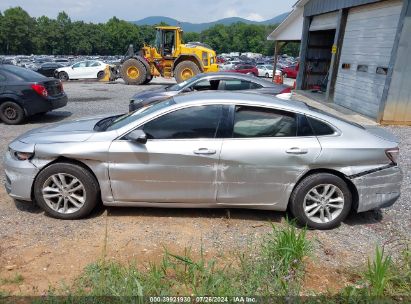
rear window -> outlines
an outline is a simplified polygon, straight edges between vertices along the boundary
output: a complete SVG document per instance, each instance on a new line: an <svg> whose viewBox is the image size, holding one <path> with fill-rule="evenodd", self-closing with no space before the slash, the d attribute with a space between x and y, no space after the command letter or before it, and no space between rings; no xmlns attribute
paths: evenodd
<svg viewBox="0 0 411 304"><path fill-rule="evenodd" d="M42 81L47 79L46 77L38 73L28 69L12 65L3 65L2 68L4 71L9 72L9 73L14 75L17 79L25 81Z"/></svg>
<svg viewBox="0 0 411 304"><path fill-rule="evenodd" d="M311 111L331 117L339 120L351 125L365 130L365 128L361 125L345 119L334 115L326 112L317 108L311 106L307 104L307 106Z"/></svg>
<svg viewBox="0 0 411 304"><path fill-rule="evenodd" d="M336 132L335 131L332 127L325 123L316 119L309 117L308 118L309 122L311 126L314 131L315 135L318 136L332 135Z"/></svg>

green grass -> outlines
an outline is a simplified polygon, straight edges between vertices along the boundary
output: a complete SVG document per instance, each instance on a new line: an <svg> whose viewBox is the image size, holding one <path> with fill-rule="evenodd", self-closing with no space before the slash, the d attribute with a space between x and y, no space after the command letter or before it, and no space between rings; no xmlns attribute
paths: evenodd
<svg viewBox="0 0 411 304"><path fill-rule="evenodd" d="M143 269L134 264L124 265L114 262L106 262L104 259L87 267L82 275L70 290L71 296L114 296L126 299L131 296L174 295L202 296L207 295L229 296L248 295L298 295L304 264L303 259L308 254L310 247L306 237L306 231L297 229L291 224L282 229L273 228L272 232L266 236L259 246L251 247L243 253L236 255L230 265L221 259L206 259L202 249L199 257L194 258L190 250L186 249L183 254L178 255L165 250L164 255L160 263L151 263Z"/></svg>
<svg viewBox="0 0 411 304"><path fill-rule="evenodd" d="M20 274L16 273L13 277L9 278L4 278L0 279L0 284L4 285L9 284L7 285L14 284L18 284L24 281L24 277Z"/></svg>

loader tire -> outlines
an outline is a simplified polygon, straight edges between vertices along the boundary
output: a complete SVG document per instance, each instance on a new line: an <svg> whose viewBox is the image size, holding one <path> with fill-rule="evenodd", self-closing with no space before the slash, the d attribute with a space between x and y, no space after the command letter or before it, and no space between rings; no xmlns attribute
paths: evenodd
<svg viewBox="0 0 411 304"><path fill-rule="evenodd" d="M147 71L143 63L140 61L136 59L128 59L122 64L121 69L121 75L126 84L137 85L143 84L144 82L147 78Z"/></svg>
<svg viewBox="0 0 411 304"><path fill-rule="evenodd" d="M180 83L191 78L195 76L201 72L199 68L194 62L190 61L184 61L179 63L176 67L174 71L174 75L177 82L178 83Z"/></svg>

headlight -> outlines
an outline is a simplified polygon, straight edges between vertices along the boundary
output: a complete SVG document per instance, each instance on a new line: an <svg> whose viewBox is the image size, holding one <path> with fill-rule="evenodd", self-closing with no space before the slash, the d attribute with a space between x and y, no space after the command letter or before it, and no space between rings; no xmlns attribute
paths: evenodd
<svg viewBox="0 0 411 304"><path fill-rule="evenodd" d="M14 159L18 160L23 161L31 159L34 155L34 153L24 152L15 151L10 148L9 149L10 154Z"/></svg>

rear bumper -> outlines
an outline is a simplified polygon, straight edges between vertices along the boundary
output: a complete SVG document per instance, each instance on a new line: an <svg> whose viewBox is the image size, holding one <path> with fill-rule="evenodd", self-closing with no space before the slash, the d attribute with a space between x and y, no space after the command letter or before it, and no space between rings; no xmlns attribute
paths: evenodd
<svg viewBox="0 0 411 304"><path fill-rule="evenodd" d="M363 212L383 208L387 208L393 205L397 201L400 196L400 192L402 180L402 173L400 168L396 166L393 166L358 177L352 178L351 180L357 188L358 194L358 201L357 212Z"/></svg>
<svg viewBox="0 0 411 304"><path fill-rule="evenodd" d="M46 112L63 107L67 105L68 99L66 94L62 94L62 95L54 97L48 97L47 99L40 97L30 100L26 100L24 104L24 107L28 116L33 115L40 113Z"/></svg>

